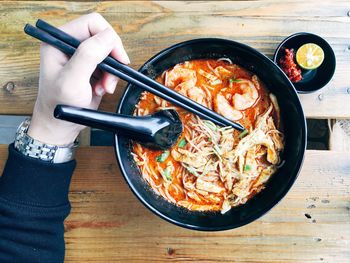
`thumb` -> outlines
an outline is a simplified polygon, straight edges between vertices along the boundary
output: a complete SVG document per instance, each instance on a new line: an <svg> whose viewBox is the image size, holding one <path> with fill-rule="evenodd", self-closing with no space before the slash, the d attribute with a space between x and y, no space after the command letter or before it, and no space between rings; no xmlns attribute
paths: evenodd
<svg viewBox="0 0 350 263"><path fill-rule="evenodd" d="M110 28L106 28L106 29L91 37L81 43L74 54L71 58L66 65L66 72L69 72L75 81L89 81L91 76L95 70L98 64L102 62L111 52L115 47L119 41L119 37L114 30Z"/></svg>

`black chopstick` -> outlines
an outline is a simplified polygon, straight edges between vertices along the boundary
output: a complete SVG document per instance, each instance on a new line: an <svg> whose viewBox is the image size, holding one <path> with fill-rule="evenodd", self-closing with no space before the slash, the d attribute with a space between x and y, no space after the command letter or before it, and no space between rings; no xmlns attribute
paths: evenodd
<svg viewBox="0 0 350 263"><path fill-rule="evenodd" d="M51 45L57 48L63 52L69 55L73 55L76 49L73 47L57 39L51 35L37 28L30 25L26 25L25 29L24 29L27 34L42 41ZM121 71L119 71L104 63L101 63L97 66L101 69L117 76L142 88L166 100L175 104L179 104L175 99L164 94L159 91L148 86L143 83L136 80L127 75ZM201 116L202 114L196 110L188 108L190 112L190 110L197 115ZM202 116L207 119L217 123L217 121L210 117ZM183 108L187 108L187 105L184 105ZM220 126L224 124L219 123ZM182 104L179 105L182 106Z"/></svg>
<svg viewBox="0 0 350 263"><path fill-rule="evenodd" d="M200 116L222 126L231 126L238 130L243 131L244 127L237 123L231 121L182 95L170 89L137 71L121 63L113 58L109 56L102 62L107 64L113 68L126 74L123 76L119 75L119 77L140 87L151 92L156 95L195 114ZM80 45L80 41L59 29L40 19L36 22L36 26L46 32L59 39L76 48ZM152 88L154 90L150 90L144 85L141 86L141 82ZM135 83L134 79L140 81ZM169 95L166 97L162 94ZM163 94L158 93L159 90ZM113 73L107 70L108 72Z"/></svg>
<svg viewBox="0 0 350 263"><path fill-rule="evenodd" d="M170 89L137 71L121 63L113 58L109 56L97 66L103 70L119 77L124 80L137 86L154 94L203 118L222 126L231 126L239 131L243 131L244 127L237 123L231 121L209 109L174 91L175 90ZM80 41L69 35L59 29L54 27L42 20L38 20L36 24L37 28L27 24L24 29L25 33L31 36L49 44L57 48L68 55L72 56L77 48L80 44Z"/></svg>

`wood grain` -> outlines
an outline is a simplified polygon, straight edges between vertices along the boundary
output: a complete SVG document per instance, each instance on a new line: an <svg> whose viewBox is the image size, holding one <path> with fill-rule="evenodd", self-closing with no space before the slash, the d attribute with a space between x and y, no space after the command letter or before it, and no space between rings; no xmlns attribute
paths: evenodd
<svg viewBox="0 0 350 263"><path fill-rule="evenodd" d="M37 91L39 58L39 43L27 36L22 32L25 22L34 23L37 18L42 18L55 25L60 25L83 14L95 11L101 13L113 26L119 33L131 58L133 67L137 68L150 57L159 51L171 45L181 41L201 37L219 37L231 39L245 43L255 48L271 57L275 48L282 39L294 32L304 31L316 33L326 38L332 46L336 54L337 60L337 70L333 80L322 90L311 95L300 95L307 117L313 118L350 118L350 73L350 17L346 14L350 9L350 1L297 1L254 1L192 2L154 1L150 2L128 1L85 2L43 1L2 1L0 7L0 61L0 114L30 114L33 106ZM101 108L110 111L114 110L125 85L121 83L116 94L104 98Z"/></svg>
<svg viewBox="0 0 350 263"><path fill-rule="evenodd" d="M341 153L329 151L307 151L303 169L292 189L283 200L267 214L255 222L237 229L223 232L200 232L183 229L166 222L151 213L139 202L125 183L115 162L114 153L112 147L85 147L79 149L77 157L78 165L74 175L70 190L70 198L72 205L72 211L65 224L66 254L66 262L239 262L350 262L350 153ZM3 167L8 151L3 144L0 148L0 167Z"/></svg>

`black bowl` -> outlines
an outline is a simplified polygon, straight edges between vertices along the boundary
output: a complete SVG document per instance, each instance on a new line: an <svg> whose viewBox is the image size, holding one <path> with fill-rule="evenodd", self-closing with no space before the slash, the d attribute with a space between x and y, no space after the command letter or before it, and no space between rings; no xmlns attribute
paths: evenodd
<svg viewBox="0 0 350 263"><path fill-rule="evenodd" d="M323 49L324 53L324 60L320 67L316 69L312 70L302 70L303 79L299 82L293 83L298 93L310 93L318 90L325 86L332 78L334 74L336 66L336 61L334 53L330 45L321 37L314 34L302 32L300 33L296 33L288 37L281 42L277 48L275 52L273 60L278 66L280 58L284 55L283 51L285 47L288 49L292 48L296 51L303 45L307 43L314 43L318 45Z"/></svg>
<svg viewBox="0 0 350 263"><path fill-rule="evenodd" d="M292 84L279 68L267 57L250 47L237 42L221 39L197 39L177 44L162 51L142 66L140 71L153 78L178 63L188 60L229 57L233 62L253 72L259 76L276 96L279 102L281 110L281 115L285 125L286 144L283 158L285 163L268 182L265 189L255 196L245 204L232 209L223 215L219 212L205 212L191 211L173 204L154 193L148 184L142 177L131 155L131 144L128 139L120 135L115 135L115 149L120 168L127 182L134 193L146 207L162 218L177 225L191 229L213 231L231 229L250 223L264 214L280 201L291 187L297 177L303 161L306 143L306 126L304 114L297 94ZM142 90L133 85L129 85L122 97L117 112L124 114L132 114Z"/></svg>

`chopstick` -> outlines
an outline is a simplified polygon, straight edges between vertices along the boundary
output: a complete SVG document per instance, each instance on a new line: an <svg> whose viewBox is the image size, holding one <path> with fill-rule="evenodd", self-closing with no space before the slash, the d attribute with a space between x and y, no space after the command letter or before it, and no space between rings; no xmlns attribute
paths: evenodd
<svg viewBox="0 0 350 263"><path fill-rule="evenodd" d="M243 131L244 127L238 123L233 122L211 110L203 106L167 87L159 83L109 56L97 66L102 70L117 76L122 79L156 95L174 104L183 108L188 111L222 126L231 126L239 131ZM80 41L40 19L36 23L37 28L29 24L24 27L24 32L33 37L55 47L68 55L72 56L80 44Z"/></svg>

